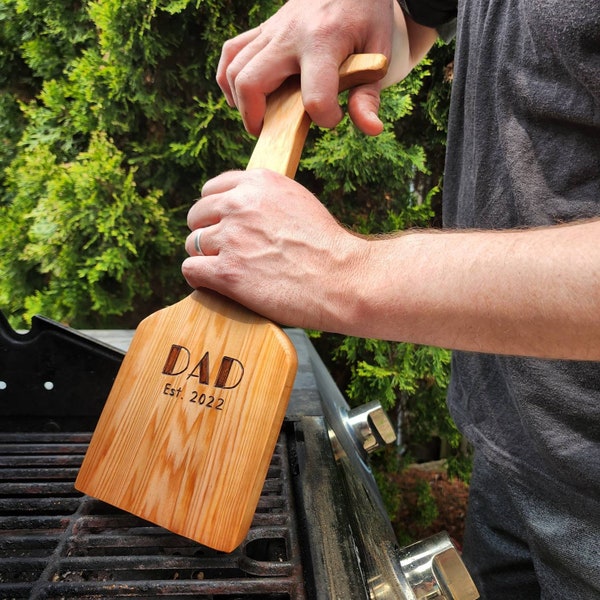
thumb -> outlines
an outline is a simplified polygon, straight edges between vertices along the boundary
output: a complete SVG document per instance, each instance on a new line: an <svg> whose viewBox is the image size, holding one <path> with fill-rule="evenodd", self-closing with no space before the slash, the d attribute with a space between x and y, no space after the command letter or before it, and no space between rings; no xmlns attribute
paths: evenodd
<svg viewBox="0 0 600 600"><path fill-rule="evenodd" d="M383 131L383 124L378 115L380 103L380 97L381 85L379 81L374 83L359 86L350 90L348 101L348 110L350 117L357 127L364 133L368 135L375 136L379 134Z"/></svg>

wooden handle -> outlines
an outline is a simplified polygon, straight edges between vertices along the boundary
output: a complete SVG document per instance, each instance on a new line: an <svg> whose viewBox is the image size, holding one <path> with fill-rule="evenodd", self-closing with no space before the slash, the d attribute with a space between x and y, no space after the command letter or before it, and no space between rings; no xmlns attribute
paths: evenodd
<svg viewBox="0 0 600 600"><path fill-rule="evenodd" d="M310 118L306 112L302 100L299 78L296 76L289 79L279 88L268 97L263 127L248 164L247 168L267 168L293 178L297 169L304 144L310 125ZM349 57L341 66L339 72L339 92L359 85L374 82L384 77L387 71L387 58L380 54L357 54Z"/></svg>

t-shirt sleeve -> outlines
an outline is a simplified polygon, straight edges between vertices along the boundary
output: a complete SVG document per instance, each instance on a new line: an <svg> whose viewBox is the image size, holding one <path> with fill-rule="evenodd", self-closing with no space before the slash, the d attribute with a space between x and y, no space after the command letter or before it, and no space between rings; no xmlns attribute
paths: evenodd
<svg viewBox="0 0 600 600"><path fill-rule="evenodd" d="M437 29L441 38L447 41L454 36L456 29L456 21L458 0L398 0L402 7L416 23Z"/></svg>

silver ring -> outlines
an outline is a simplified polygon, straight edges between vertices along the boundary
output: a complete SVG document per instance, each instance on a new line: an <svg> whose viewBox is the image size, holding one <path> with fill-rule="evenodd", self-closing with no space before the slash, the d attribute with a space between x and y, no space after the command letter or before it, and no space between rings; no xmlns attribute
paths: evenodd
<svg viewBox="0 0 600 600"><path fill-rule="evenodd" d="M200 245L200 241L202 230L198 229L194 238L194 247L196 251L199 256L203 256L204 254L201 249Z"/></svg>

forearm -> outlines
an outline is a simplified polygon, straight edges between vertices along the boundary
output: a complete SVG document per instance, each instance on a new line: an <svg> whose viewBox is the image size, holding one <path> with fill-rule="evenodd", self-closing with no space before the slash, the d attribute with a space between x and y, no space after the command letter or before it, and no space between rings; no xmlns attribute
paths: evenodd
<svg viewBox="0 0 600 600"><path fill-rule="evenodd" d="M418 24L401 9L399 2L394 3L394 22L391 57L388 72L382 83L382 87L387 87L404 79L417 64L422 60L438 38L436 29Z"/></svg>
<svg viewBox="0 0 600 600"><path fill-rule="evenodd" d="M408 16L406 18L407 29L410 46L410 57L413 67L417 65L424 57L434 44L438 37L437 30L417 23Z"/></svg>
<svg viewBox="0 0 600 600"><path fill-rule="evenodd" d="M364 337L404 341L479 352L600 361L600 219L547 228L498 231L446 231L420 230L388 236L360 237L341 227L319 201L296 182L266 170L226 173L206 183L200 201L194 204L187 218L192 232L185 243L190 257L183 263L183 272L192 287L209 287L282 324ZM202 254L195 247L198 231L202 232Z"/></svg>
<svg viewBox="0 0 600 600"><path fill-rule="evenodd" d="M544 357L600 360L600 220L568 226L504 232L420 232L370 241L361 251L360 276L355 280L350 295L353 300L344 316L345 322L340 328L353 335L410 341L463 350Z"/></svg>

